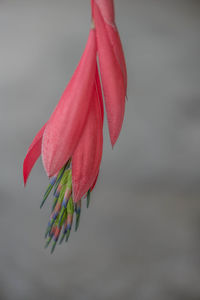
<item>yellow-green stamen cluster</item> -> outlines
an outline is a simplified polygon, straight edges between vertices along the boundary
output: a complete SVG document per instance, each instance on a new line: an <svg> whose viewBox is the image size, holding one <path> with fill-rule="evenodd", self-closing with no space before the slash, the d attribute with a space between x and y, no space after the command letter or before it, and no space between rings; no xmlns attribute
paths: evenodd
<svg viewBox="0 0 200 300"><path fill-rule="evenodd" d="M46 231L45 236L47 240L45 247L47 247L52 241L52 247L51 252L52 254L61 235L59 243L61 244L64 239L67 243L72 228L74 212L76 213L75 232L78 229L80 220L81 208L81 200L75 204L73 203L72 192L72 175L71 164L69 160L68 162L60 171L57 175L51 178L50 183L45 193L40 207L42 208L44 204L52 190L54 196L51 214ZM90 197L90 189L87 194L87 207L89 207Z"/></svg>

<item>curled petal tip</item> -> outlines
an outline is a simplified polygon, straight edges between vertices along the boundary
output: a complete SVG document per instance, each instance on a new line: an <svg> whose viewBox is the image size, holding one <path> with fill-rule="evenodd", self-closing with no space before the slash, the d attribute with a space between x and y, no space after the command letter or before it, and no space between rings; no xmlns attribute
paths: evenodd
<svg viewBox="0 0 200 300"><path fill-rule="evenodd" d="M23 179L24 189L26 187L27 179L27 178L23 172Z"/></svg>
<svg viewBox="0 0 200 300"><path fill-rule="evenodd" d="M23 164L23 174L24 186L26 186L27 180L32 169L34 165L39 157L41 153L41 147L43 134L46 126L46 123L40 130L35 137L32 142L28 150L25 158Z"/></svg>
<svg viewBox="0 0 200 300"><path fill-rule="evenodd" d="M119 133L117 136L110 136L110 138L112 149L113 150L119 137Z"/></svg>

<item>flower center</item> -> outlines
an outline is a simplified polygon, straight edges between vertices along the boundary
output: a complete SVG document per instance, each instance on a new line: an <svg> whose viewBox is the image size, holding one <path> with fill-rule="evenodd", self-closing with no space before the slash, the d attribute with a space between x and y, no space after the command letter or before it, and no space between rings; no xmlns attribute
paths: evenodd
<svg viewBox="0 0 200 300"><path fill-rule="evenodd" d="M72 186L72 179L71 160L69 160L65 166L58 172L58 174L50 179L50 183L44 195L43 199L41 203L40 208L42 208L44 204L53 189L53 201L51 213L47 228L46 230L45 237L47 239L46 243L45 248L52 242L52 246L51 253L53 253L59 238L61 236L59 243L61 244L64 239L67 243L71 230L72 226L74 213L76 214L75 231L77 231L79 225L81 210L81 200L75 204L73 203ZM89 207L90 199L90 189L87 194L87 207Z"/></svg>

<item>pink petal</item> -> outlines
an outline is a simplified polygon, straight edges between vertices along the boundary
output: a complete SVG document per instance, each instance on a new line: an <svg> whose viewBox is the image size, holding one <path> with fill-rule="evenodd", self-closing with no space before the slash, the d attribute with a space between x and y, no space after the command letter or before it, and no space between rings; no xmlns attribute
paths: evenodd
<svg viewBox="0 0 200 300"><path fill-rule="evenodd" d="M102 124L104 120L104 114L103 99L101 85L99 76L99 72L97 66L96 67L96 74L95 78L96 82L96 87L99 101L100 105L102 120Z"/></svg>
<svg viewBox="0 0 200 300"><path fill-rule="evenodd" d="M100 104L101 113L102 119L102 123L103 125L104 117L104 113L103 100L101 88L101 85L99 77L98 69L97 67L96 76L96 84L98 96ZM93 190L96 184L99 174L99 171L91 187L90 188L91 192Z"/></svg>
<svg viewBox="0 0 200 300"><path fill-rule="evenodd" d="M94 188L97 182L97 181L99 174L100 173L98 173L95 179L95 180L90 188L90 190L91 192Z"/></svg>
<svg viewBox="0 0 200 300"><path fill-rule="evenodd" d="M73 199L75 203L79 201L94 184L95 179L96 179L98 174L102 156L103 140L103 126L101 108L100 99L98 93L97 85L95 83L92 99L88 116L86 124L82 135L78 145L72 157L72 177L73 195Z"/></svg>
<svg viewBox="0 0 200 300"><path fill-rule="evenodd" d="M24 185L26 185L27 180L30 173L34 165L39 157L41 153L41 147L43 134L46 126L46 123L40 130L35 137L28 150L26 156L24 160L23 167L23 173L24 181Z"/></svg>
<svg viewBox="0 0 200 300"><path fill-rule="evenodd" d="M119 34L115 22L115 17L114 4L113 0L95 0L91 3L92 7L92 15L94 15L94 9L93 11L94 1L96 1L95 2L99 8L100 11L105 24L105 26L109 36L110 42L112 46L117 60L120 66L123 73L125 90L127 89L127 75L126 64L123 50Z"/></svg>
<svg viewBox="0 0 200 300"><path fill-rule="evenodd" d="M92 4L92 7L93 9L94 1L98 6L104 19L107 23L112 25L115 21L115 17L114 4L113 0L94 0Z"/></svg>
<svg viewBox="0 0 200 300"><path fill-rule="evenodd" d="M98 6L94 0L94 18L96 29L97 41L100 69L105 100L108 122L110 136L112 147L114 145L120 133L124 117L125 104L126 86L125 78L122 70L123 68L123 63L118 63L121 62L121 56L117 57L115 53L121 52L119 50L115 51L111 41L110 40L110 36L103 18ZM120 42L116 38L116 37L112 40L118 43ZM119 44L117 44L115 49L120 49Z"/></svg>
<svg viewBox="0 0 200 300"><path fill-rule="evenodd" d="M64 166L64 165L72 155L77 145L83 130L86 120L88 114L95 75L96 59L96 45L95 30L91 30L85 50L80 62L71 80L65 90L58 104L50 118L50 119L44 133L42 145L42 155L44 167L48 175L51 176Z"/></svg>
<svg viewBox="0 0 200 300"><path fill-rule="evenodd" d="M105 24L107 30L111 45L112 45L115 55L117 61L120 66L120 68L122 72L124 80L125 96L127 92L127 71L125 59L122 45L118 31L116 25L115 27Z"/></svg>

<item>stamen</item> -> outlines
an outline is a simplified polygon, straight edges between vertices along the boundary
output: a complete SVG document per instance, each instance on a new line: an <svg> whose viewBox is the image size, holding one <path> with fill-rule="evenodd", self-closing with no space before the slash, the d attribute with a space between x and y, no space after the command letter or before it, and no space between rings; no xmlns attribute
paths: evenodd
<svg viewBox="0 0 200 300"><path fill-rule="evenodd" d="M75 206L76 218L75 231L77 231L79 226L80 221L81 209L81 200L79 200Z"/></svg>
<svg viewBox="0 0 200 300"><path fill-rule="evenodd" d="M89 188L87 195L87 208L89 208L90 202L90 196L91 192Z"/></svg>
<svg viewBox="0 0 200 300"><path fill-rule="evenodd" d="M55 220L53 219L49 221L45 234L45 238L47 238L48 234L51 232L52 228L52 227L54 224Z"/></svg>
<svg viewBox="0 0 200 300"><path fill-rule="evenodd" d="M51 212L51 214L54 210L58 200L58 198L54 198Z"/></svg>
<svg viewBox="0 0 200 300"><path fill-rule="evenodd" d="M51 241L53 236L50 236L47 241L44 247L46 249L49 245Z"/></svg>
<svg viewBox="0 0 200 300"><path fill-rule="evenodd" d="M72 195L72 171L70 167L71 161L69 160L67 164L61 169L57 175L51 178L50 183L47 189L42 201L41 206L42 207L51 191L54 185L54 196L51 214L45 234L46 241L45 248L47 248L52 241L51 253L53 253L57 244L59 239L59 245L65 240L67 242L69 238L71 231L73 222L73 218L74 212L76 213L75 230L77 232L79 225L80 221L81 209L81 200L74 205ZM89 207L90 201L90 188L87 193L87 208Z"/></svg>
<svg viewBox="0 0 200 300"><path fill-rule="evenodd" d="M53 176L55 177L52 177L49 185L44 195L43 199L41 203L40 208L42 208L51 191L56 181L57 177L58 176Z"/></svg>
<svg viewBox="0 0 200 300"><path fill-rule="evenodd" d="M54 251L57 243L57 241L53 241L53 245L51 250L51 254L53 254Z"/></svg>
<svg viewBox="0 0 200 300"><path fill-rule="evenodd" d="M71 161L70 159L69 159L66 165L59 171L55 185L54 194L55 195L57 189L60 182L65 171L66 170L69 168Z"/></svg>
<svg viewBox="0 0 200 300"><path fill-rule="evenodd" d="M64 215L66 211L66 208L64 207L63 206L59 215L59 221L58 219L59 225L60 227L61 225L61 223Z"/></svg>
<svg viewBox="0 0 200 300"><path fill-rule="evenodd" d="M66 233L64 232L61 237L59 244L62 244L63 240L64 240L65 236Z"/></svg>
<svg viewBox="0 0 200 300"><path fill-rule="evenodd" d="M69 238L71 231L71 229L68 229L66 234L66 238L65 242L67 242Z"/></svg>
<svg viewBox="0 0 200 300"><path fill-rule="evenodd" d="M59 183L57 188L54 193L55 198L58 198L59 197L62 186L60 183Z"/></svg>
<svg viewBox="0 0 200 300"><path fill-rule="evenodd" d="M63 206L66 208L70 197L72 192L72 190L71 186L67 186L64 197L62 205Z"/></svg>
<svg viewBox="0 0 200 300"><path fill-rule="evenodd" d="M69 238L70 234L73 221L74 207L72 197L70 197L67 207L67 222L66 226L67 225L65 229L66 233L66 239L65 241L67 242Z"/></svg>

